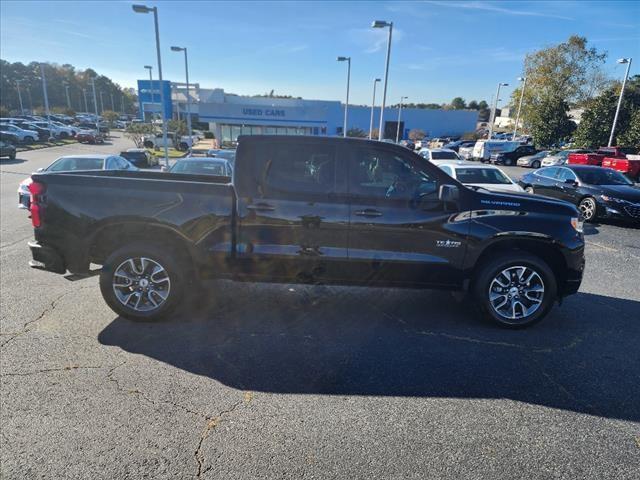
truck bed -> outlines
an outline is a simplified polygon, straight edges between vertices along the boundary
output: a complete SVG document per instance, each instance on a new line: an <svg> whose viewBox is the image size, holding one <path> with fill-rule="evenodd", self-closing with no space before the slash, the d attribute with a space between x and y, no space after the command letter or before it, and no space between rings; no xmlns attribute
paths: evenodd
<svg viewBox="0 0 640 480"><path fill-rule="evenodd" d="M62 257L63 267L74 273L86 272L90 262L100 263L108 247L104 244L122 237L134 235L144 241L158 241L164 234L186 240L193 249L192 255L208 257L213 252L218 255L229 255L233 237L232 224L236 201L235 191L229 177L178 174L144 171L78 171L59 173L39 173L32 176L34 181L45 185L46 191L43 197L42 227L34 229L36 241L56 250Z"/></svg>

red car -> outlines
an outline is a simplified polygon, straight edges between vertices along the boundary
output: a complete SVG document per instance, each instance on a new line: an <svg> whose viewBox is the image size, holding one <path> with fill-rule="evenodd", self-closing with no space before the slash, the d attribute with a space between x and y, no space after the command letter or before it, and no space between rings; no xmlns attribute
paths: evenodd
<svg viewBox="0 0 640 480"><path fill-rule="evenodd" d="M76 139L79 143L83 143L98 144L96 143L104 144L105 140L103 135L94 133L94 131L83 130L76 133Z"/></svg>

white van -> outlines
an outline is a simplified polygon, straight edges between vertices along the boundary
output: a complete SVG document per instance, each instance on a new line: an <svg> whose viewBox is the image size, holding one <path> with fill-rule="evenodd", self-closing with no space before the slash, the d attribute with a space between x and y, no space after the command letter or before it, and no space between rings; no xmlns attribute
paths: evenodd
<svg viewBox="0 0 640 480"><path fill-rule="evenodd" d="M493 153L504 152L509 152L515 150L522 143L517 141L482 140L478 140L473 149L473 158L477 160L488 161Z"/></svg>

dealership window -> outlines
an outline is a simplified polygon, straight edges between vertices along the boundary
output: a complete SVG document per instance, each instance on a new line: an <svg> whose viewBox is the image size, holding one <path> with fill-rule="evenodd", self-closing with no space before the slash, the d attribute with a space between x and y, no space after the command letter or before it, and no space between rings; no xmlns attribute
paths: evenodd
<svg viewBox="0 0 640 480"><path fill-rule="evenodd" d="M221 142L236 142L239 135L311 135L313 129L310 127L297 127L275 126L262 126L240 125L220 124ZM317 127L314 128L317 132Z"/></svg>

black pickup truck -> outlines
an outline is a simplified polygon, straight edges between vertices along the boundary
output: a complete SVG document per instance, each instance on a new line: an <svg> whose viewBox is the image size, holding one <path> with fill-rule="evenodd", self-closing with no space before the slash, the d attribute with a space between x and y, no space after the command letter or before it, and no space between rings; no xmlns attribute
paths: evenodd
<svg viewBox="0 0 640 480"><path fill-rule="evenodd" d="M568 203L527 194L500 194L464 186L421 157L400 146L358 139L275 136L240 137L233 178L146 171L119 171L43 173L33 174L31 212L36 238L29 244L33 258L30 266L58 273L88 274L91 263L101 265L100 286L105 301L116 313L133 320L150 320L166 316L178 306L192 282L209 277L258 282L294 282L443 289L469 292L488 317L502 326L516 328L536 323L548 313L555 301L578 291L584 267L584 240L578 210Z"/></svg>

